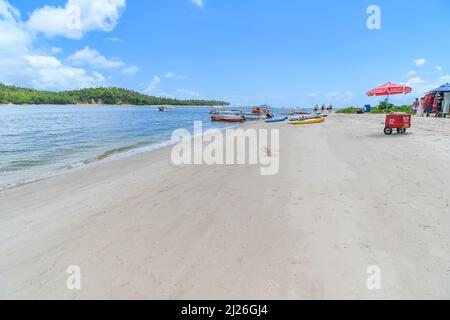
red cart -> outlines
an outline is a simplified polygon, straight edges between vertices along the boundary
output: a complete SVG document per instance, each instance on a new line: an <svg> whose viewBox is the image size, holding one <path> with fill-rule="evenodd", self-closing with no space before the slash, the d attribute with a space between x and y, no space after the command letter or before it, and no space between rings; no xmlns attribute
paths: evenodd
<svg viewBox="0 0 450 320"><path fill-rule="evenodd" d="M411 115L402 113L403 114L389 114L386 116L386 120L384 132L387 135L392 135L394 129L396 129L398 134L405 134L407 129L411 128Z"/></svg>

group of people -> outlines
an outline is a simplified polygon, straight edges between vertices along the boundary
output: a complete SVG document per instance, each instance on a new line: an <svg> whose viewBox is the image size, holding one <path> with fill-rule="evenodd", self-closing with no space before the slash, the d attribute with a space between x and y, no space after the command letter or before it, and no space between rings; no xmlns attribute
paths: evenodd
<svg viewBox="0 0 450 320"><path fill-rule="evenodd" d="M445 117L449 116L450 110L450 92L445 92L441 93L430 93L424 97L420 99L417 98L412 107L413 110L417 117L422 117L426 115L428 118L431 114L435 114L436 117Z"/></svg>
<svg viewBox="0 0 450 320"><path fill-rule="evenodd" d="M319 105L317 103L313 109L314 113L319 113L319 110L321 110L321 113L324 114L326 109L329 112L327 113L332 113L333 109L333 106L330 104L327 109L324 103L320 109L319 109Z"/></svg>

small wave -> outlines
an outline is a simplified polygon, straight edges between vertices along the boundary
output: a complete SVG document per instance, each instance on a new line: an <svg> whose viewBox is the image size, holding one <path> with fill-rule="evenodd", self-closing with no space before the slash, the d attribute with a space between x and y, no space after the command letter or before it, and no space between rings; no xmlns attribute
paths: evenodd
<svg viewBox="0 0 450 320"><path fill-rule="evenodd" d="M131 150L137 148L137 145L134 145L130 146L121 147L113 149L112 149L96 157L95 160L99 161L104 160L116 154L118 154L126 152Z"/></svg>
<svg viewBox="0 0 450 320"><path fill-rule="evenodd" d="M129 146L120 147L109 150L93 158L73 163L69 163L53 169L32 178L27 178L5 185L0 185L0 191L14 188L38 181L44 180L71 170L81 169L82 168L89 165L94 165L99 162L116 160L117 159L125 158L139 154L153 151L170 146L175 144L170 140L162 140L164 141L156 142L142 141ZM18 171L25 168L47 164L48 163L40 160L20 160L15 162L9 171ZM235 124L220 128L215 128L221 131L239 126L239 124ZM78 149L85 149L95 148L98 146L92 145L84 146ZM15 167L17 169L10 170Z"/></svg>
<svg viewBox="0 0 450 320"><path fill-rule="evenodd" d="M170 145L173 143L170 141L164 141L159 143L141 142L128 146L121 147L112 149L105 152L99 155L94 158L84 160L76 164L70 164L65 167L67 169L71 169L79 167L83 165L87 165L102 161L121 158L127 157L141 153L147 152L162 148Z"/></svg>
<svg viewBox="0 0 450 320"><path fill-rule="evenodd" d="M46 164L46 162L42 160L16 160L14 161L10 161L7 166L1 169L0 171L3 172L9 172L20 171L20 170L29 168Z"/></svg>

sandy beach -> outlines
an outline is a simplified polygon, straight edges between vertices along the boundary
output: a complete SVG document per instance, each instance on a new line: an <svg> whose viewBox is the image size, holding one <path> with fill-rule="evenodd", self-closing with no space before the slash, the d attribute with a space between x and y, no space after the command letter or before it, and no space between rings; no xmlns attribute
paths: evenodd
<svg viewBox="0 0 450 320"><path fill-rule="evenodd" d="M332 115L324 124L297 127L284 124L248 124L255 127L280 128L280 172L274 176L260 176L259 166L175 166L170 163L171 147L93 166L0 193L0 298L63 299L450 299L450 119L417 118L408 134L388 137L383 134L383 115ZM66 288L67 266L78 265L82 271L82 290L72 292ZM367 290L367 268L373 265L380 266L382 290Z"/></svg>

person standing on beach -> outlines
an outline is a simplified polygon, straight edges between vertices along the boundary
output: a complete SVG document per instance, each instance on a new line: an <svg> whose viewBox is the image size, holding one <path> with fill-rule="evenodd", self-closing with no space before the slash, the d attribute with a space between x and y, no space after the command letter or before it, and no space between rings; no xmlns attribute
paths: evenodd
<svg viewBox="0 0 450 320"><path fill-rule="evenodd" d="M446 92L444 93L443 108L442 106L443 113L443 117L447 117L449 115L450 109L450 92Z"/></svg>
<svg viewBox="0 0 450 320"><path fill-rule="evenodd" d="M313 110L315 114L317 114L319 109L319 106L316 104Z"/></svg>
<svg viewBox="0 0 450 320"><path fill-rule="evenodd" d="M321 108L321 113L324 114L325 112L325 104L323 104Z"/></svg>
<svg viewBox="0 0 450 320"><path fill-rule="evenodd" d="M418 98L416 98L416 99L412 106L412 111L413 109L414 114L418 114L417 113L420 103Z"/></svg>
<svg viewBox="0 0 450 320"><path fill-rule="evenodd" d="M419 105L416 111L416 116L419 117L423 117L424 115L425 109L424 105L425 101L425 98L421 98L419 102Z"/></svg>
<svg viewBox="0 0 450 320"><path fill-rule="evenodd" d="M331 114L333 110L333 108L332 104L330 104L327 110L328 110L328 113Z"/></svg>

